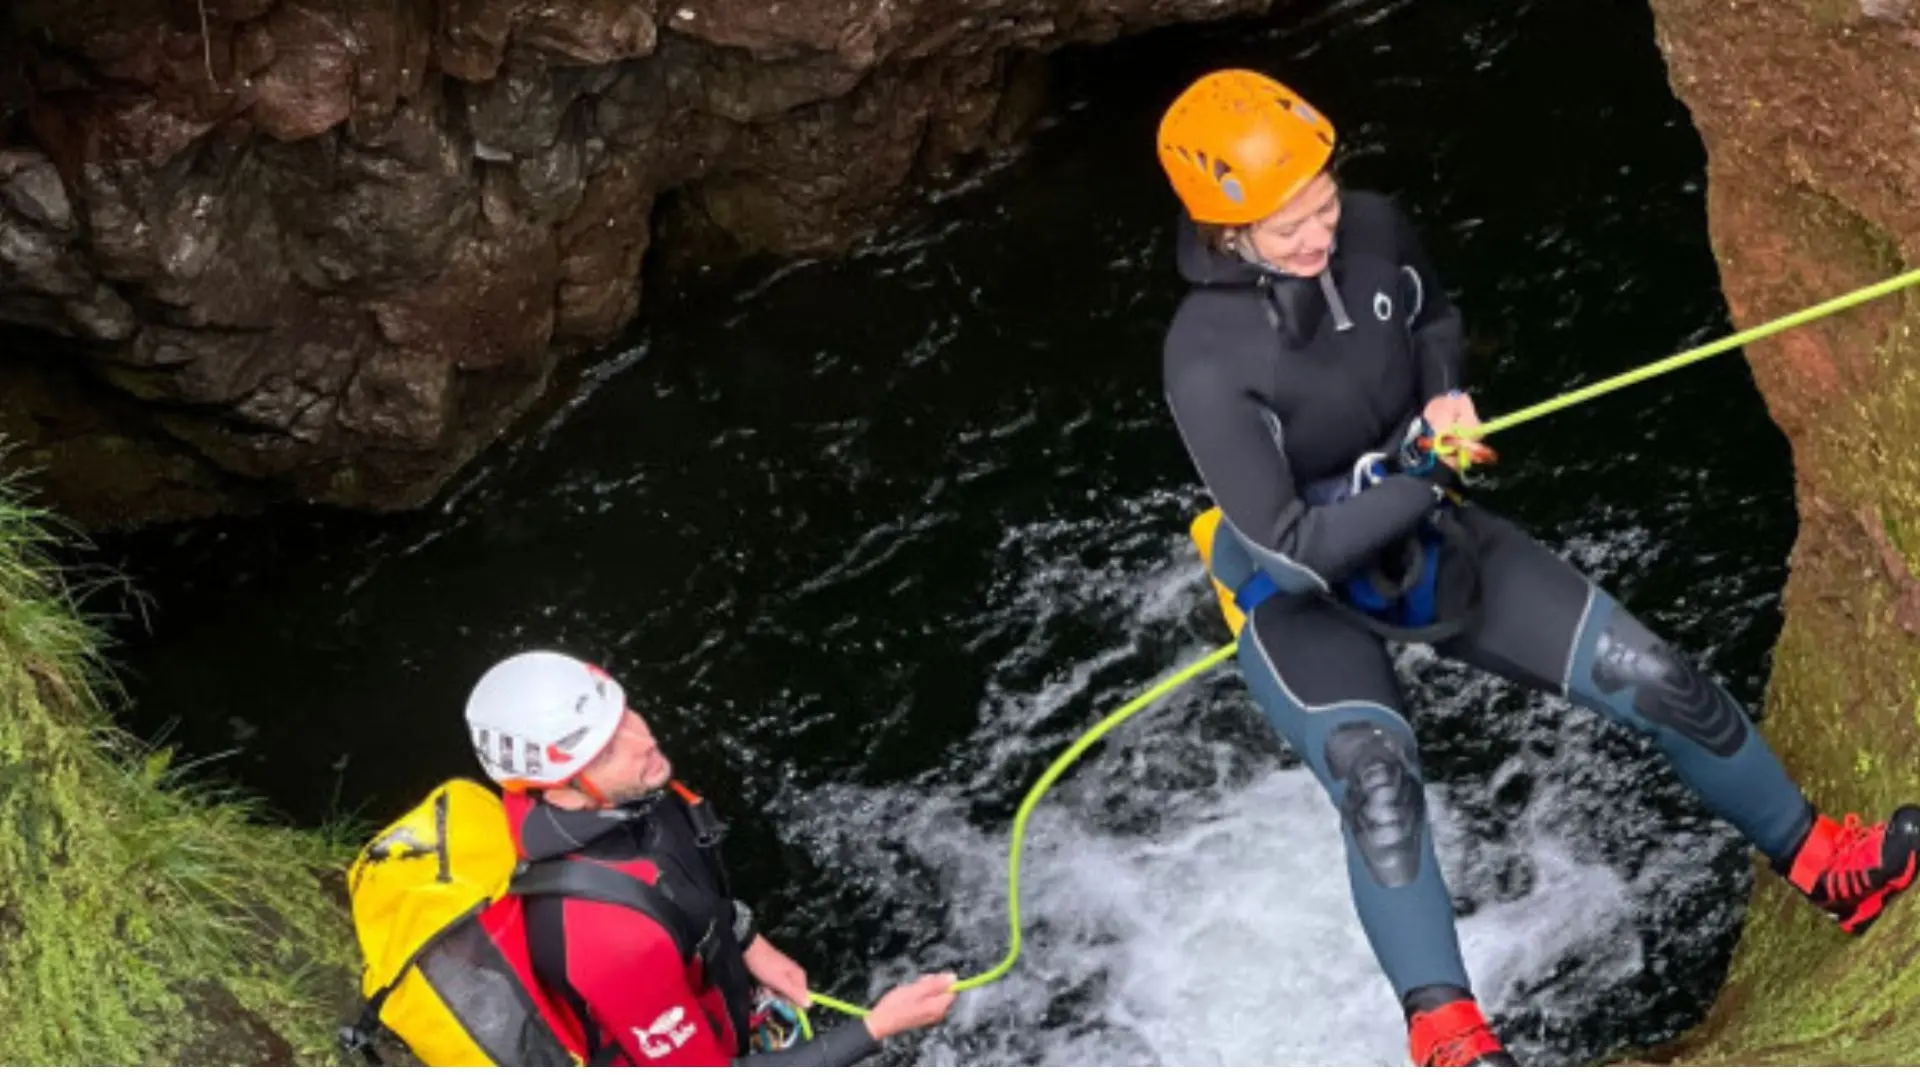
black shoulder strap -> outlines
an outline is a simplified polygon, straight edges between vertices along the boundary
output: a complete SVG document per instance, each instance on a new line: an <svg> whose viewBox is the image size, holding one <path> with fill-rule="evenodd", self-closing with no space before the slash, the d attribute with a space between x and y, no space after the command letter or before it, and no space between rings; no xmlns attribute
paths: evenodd
<svg viewBox="0 0 1920 1080"><path fill-rule="evenodd" d="M689 963L702 936L687 913L667 895L664 889L590 860L565 858L530 864L517 873L508 890L523 897L573 897L618 905L639 911L659 924L673 940L682 965ZM581 1023L588 1039L588 1066L610 1066L621 1053L617 1040L603 1040L588 1007L565 974L563 931L555 909L553 920L542 921L537 913L529 912L530 945L535 972L561 992Z"/></svg>
<svg viewBox="0 0 1920 1080"><path fill-rule="evenodd" d="M580 898L618 905L639 911L663 927L673 939L683 964L691 961L704 934L691 917L667 895L664 889L590 860L563 858L533 863L518 873L510 886L509 892L523 896L556 896Z"/></svg>
<svg viewBox="0 0 1920 1080"><path fill-rule="evenodd" d="M591 1010L570 979L567 963L563 912L558 905L526 903L525 908L527 940L533 972L540 983L561 996L580 1024L586 1044L588 1063L596 1068L611 1065L620 1055L621 1049L617 1040L606 1038Z"/></svg>
<svg viewBox="0 0 1920 1080"><path fill-rule="evenodd" d="M712 806L702 797L676 782L674 788L679 797L701 858L723 896L732 900L733 893L720 851L720 843L727 831Z"/></svg>

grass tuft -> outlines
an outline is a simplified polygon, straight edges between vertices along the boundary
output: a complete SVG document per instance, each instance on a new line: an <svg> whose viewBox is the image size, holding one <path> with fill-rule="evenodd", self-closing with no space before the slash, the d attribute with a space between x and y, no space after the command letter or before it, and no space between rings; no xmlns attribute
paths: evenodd
<svg viewBox="0 0 1920 1080"><path fill-rule="evenodd" d="M259 798L191 775L198 763L175 762L171 751L142 745L110 721L124 694L102 657L110 638L103 624L83 615L80 600L95 590L127 585L109 573L76 573L56 564L51 553L80 539L55 518L31 507L12 477L0 479L0 823L0 1012L12 1019L0 1029L0 1059L13 1065L288 1064L332 1061L332 1033L349 1006L358 964L337 878L353 851L344 828L312 833L263 824L269 816Z"/></svg>

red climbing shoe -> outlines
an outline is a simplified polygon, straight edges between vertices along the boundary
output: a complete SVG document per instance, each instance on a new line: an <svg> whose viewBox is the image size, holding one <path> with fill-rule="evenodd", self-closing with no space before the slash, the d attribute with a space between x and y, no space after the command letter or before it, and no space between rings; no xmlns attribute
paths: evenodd
<svg viewBox="0 0 1920 1080"><path fill-rule="evenodd" d="M1817 818L1784 876L1848 933L1861 934L1880 916L1887 902L1914 882L1920 863L1920 806L1901 806L1888 821L1865 827L1854 814L1839 822L1824 816Z"/></svg>
<svg viewBox="0 0 1920 1080"><path fill-rule="evenodd" d="M1428 1006L1423 1002L1416 1006L1409 1022L1410 1052L1414 1065L1446 1067L1467 1066L1516 1066L1517 1062L1501 1045L1475 1001L1463 991L1449 989L1451 999Z"/></svg>

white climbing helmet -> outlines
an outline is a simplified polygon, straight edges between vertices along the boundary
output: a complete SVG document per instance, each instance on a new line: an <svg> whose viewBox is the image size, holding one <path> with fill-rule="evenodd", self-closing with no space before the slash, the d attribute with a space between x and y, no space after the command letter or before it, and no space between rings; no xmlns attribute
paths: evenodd
<svg viewBox="0 0 1920 1080"><path fill-rule="evenodd" d="M504 788L546 787L566 783L612 740L626 707L624 691L618 683L598 667L558 652L535 650L517 654L494 665L476 682L464 710L476 753L489 777Z"/></svg>

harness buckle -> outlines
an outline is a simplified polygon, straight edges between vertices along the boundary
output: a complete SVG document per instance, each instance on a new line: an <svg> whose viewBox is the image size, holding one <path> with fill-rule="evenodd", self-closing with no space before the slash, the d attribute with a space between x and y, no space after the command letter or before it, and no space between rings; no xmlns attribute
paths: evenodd
<svg viewBox="0 0 1920 1080"><path fill-rule="evenodd" d="M1378 451L1372 451L1361 455L1356 459L1351 471L1350 478L1349 495L1356 495L1385 479L1387 475L1387 455Z"/></svg>

